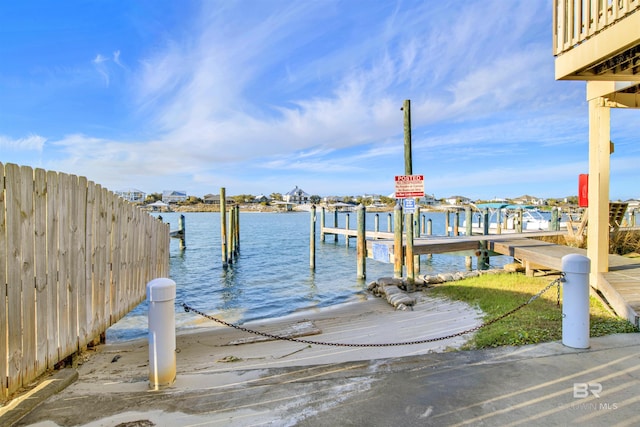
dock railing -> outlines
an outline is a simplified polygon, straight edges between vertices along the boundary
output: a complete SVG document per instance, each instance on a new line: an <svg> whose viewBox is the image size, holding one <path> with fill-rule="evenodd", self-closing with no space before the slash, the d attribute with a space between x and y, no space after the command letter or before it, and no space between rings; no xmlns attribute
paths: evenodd
<svg viewBox="0 0 640 427"><path fill-rule="evenodd" d="M559 55L571 49L616 22L637 11L640 7L640 0L554 0L553 15L553 37L554 55Z"/></svg>
<svg viewBox="0 0 640 427"><path fill-rule="evenodd" d="M3 298L0 302L0 400L4 400L69 356L103 338L105 331L145 299L145 286L152 278L167 277L169 270L169 230L168 226L105 188L82 177L11 164L0 164L0 292Z"/></svg>

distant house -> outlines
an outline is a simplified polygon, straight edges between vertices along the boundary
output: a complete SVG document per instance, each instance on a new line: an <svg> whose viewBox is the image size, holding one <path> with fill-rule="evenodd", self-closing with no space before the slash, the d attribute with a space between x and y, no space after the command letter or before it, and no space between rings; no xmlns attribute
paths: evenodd
<svg viewBox="0 0 640 427"><path fill-rule="evenodd" d="M514 204L523 205L527 205L540 206L545 205L545 201L546 200L527 195L522 196L512 200Z"/></svg>
<svg viewBox="0 0 640 427"><path fill-rule="evenodd" d="M259 194L261 195L256 196L253 201L255 203L265 203L269 201L269 198L263 194Z"/></svg>
<svg viewBox="0 0 640 427"><path fill-rule="evenodd" d="M162 201L169 204L172 203L176 203L186 201L187 197L187 195L186 191L164 190L162 196Z"/></svg>
<svg viewBox="0 0 640 427"><path fill-rule="evenodd" d="M146 197L146 193L136 189L131 189L116 191L115 192L117 195L126 200L133 203L144 203Z"/></svg>
<svg viewBox="0 0 640 427"><path fill-rule="evenodd" d="M207 204L220 205L220 195L218 194L205 194L203 198L204 203ZM234 204L235 202L232 198L226 197L226 203L227 205Z"/></svg>
<svg viewBox="0 0 640 427"><path fill-rule="evenodd" d="M309 203L309 199L310 195L301 189L296 186L294 189L284 194L283 198L286 203L297 204L305 204Z"/></svg>
<svg viewBox="0 0 640 427"><path fill-rule="evenodd" d="M465 205L471 203L471 199L468 198L463 196L451 196L447 198L446 197L445 201L447 204L454 205Z"/></svg>
<svg viewBox="0 0 640 427"><path fill-rule="evenodd" d="M424 197L419 199L419 204L426 206L433 206L438 204L438 201L436 200L434 195L430 195L426 194L425 195Z"/></svg>

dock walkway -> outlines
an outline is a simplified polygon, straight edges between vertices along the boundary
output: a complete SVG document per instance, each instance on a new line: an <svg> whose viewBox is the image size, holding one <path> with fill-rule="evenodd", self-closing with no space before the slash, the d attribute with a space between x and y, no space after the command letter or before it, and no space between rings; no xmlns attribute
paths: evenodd
<svg viewBox="0 0 640 427"><path fill-rule="evenodd" d="M472 255L481 249L481 242L486 242L486 248L495 254L510 256L519 261L525 266L527 274L531 274L537 269L548 269L561 271L561 265L562 257L569 254L577 254L586 255L587 251L583 249L550 243L535 239L535 237L558 235L566 232L532 232L513 234L415 238L414 243L414 255L453 253L464 255ZM640 258L629 258L617 255L609 255L609 272L603 274L598 290L604 297L617 314L640 328ZM368 253L373 257L375 245L386 245L391 258L393 253L393 240L367 240Z"/></svg>

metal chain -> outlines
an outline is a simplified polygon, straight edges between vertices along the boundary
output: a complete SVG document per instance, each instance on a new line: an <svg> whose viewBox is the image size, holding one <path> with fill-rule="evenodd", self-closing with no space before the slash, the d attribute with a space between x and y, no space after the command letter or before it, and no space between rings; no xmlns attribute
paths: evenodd
<svg viewBox="0 0 640 427"><path fill-rule="evenodd" d="M388 347L421 344L440 341L468 334L479 330L495 323L518 311L533 302L552 287L558 285L558 305L560 301L560 283L564 281L564 275L562 272L560 276L527 301L515 308L491 320L470 329L460 332L444 336L419 340L411 341L388 343L344 343L326 342L302 339L276 335L247 328L221 320L194 308L185 303L181 304L186 312L193 312L220 324L253 334L276 340L281 340L313 345L319 345L343 347Z"/></svg>

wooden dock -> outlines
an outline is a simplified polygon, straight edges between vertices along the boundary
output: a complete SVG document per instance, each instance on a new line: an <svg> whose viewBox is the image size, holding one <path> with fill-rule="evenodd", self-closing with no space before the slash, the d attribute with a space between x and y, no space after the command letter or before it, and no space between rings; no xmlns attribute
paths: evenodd
<svg viewBox="0 0 640 427"><path fill-rule="evenodd" d="M532 274L536 270L540 269L561 271L562 257L569 254L577 254L586 255L586 250L538 240L534 237L565 235L566 231L558 232L532 232L513 234L414 238L414 255L452 253L462 255L477 255L485 248L491 253L509 256L521 262L525 267L527 274ZM598 290L608 302L618 315L640 327L640 258L628 258L617 255L609 255L610 272L603 274ZM393 262L393 240L366 240L368 257L385 261L379 257L389 256L388 262Z"/></svg>

